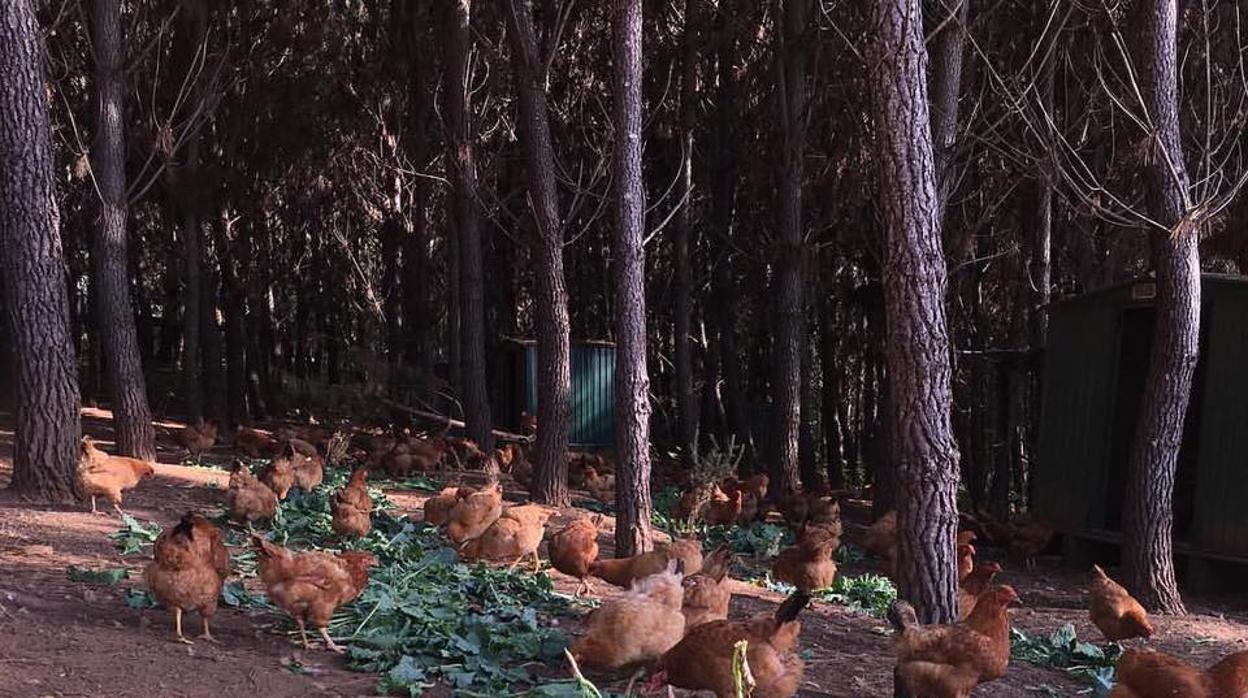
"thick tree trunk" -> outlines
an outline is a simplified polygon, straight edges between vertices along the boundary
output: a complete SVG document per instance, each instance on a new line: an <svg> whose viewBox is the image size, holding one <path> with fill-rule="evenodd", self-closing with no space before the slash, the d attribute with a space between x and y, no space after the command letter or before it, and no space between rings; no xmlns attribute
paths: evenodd
<svg viewBox="0 0 1248 698"><path fill-rule="evenodd" d="M808 103L806 46L811 7L810 0L784 0L783 27L778 34L780 71L779 88L782 140L778 197L780 251L776 282L777 330L774 344L773 417L774 428L770 438L773 491L783 493L794 491L799 485L799 440L801 424L801 353L804 349L804 290L806 249L804 241L802 192Z"/></svg>
<svg viewBox="0 0 1248 698"><path fill-rule="evenodd" d="M536 456L533 497L538 502L559 506L568 503L567 472L567 452L570 417L570 361L568 301L563 268L564 230L558 207L553 153L545 88L534 25L531 0L510 0L506 10L520 111L519 130L528 165L529 197L537 227L532 253L535 269L535 321L538 345L538 388Z"/></svg>
<svg viewBox="0 0 1248 698"><path fill-rule="evenodd" d="M486 382L485 313L483 260L477 200L477 176L470 100L471 20L471 0L458 0L452 4L445 32L445 85L447 124L448 169L453 184L452 205L459 249L461 358L460 385L468 436L488 452L493 449L492 419Z"/></svg>
<svg viewBox="0 0 1248 698"><path fill-rule="evenodd" d="M1188 406L1198 354L1201 293L1198 251L1199 232L1186 216L1188 181L1181 141L1178 101L1177 0L1141 0L1136 7L1138 49L1134 61L1141 78L1141 93L1154 130L1145 136L1149 153L1144 166L1150 218L1165 228L1149 231L1157 283L1156 322L1140 413L1132 446L1124 513L1124 561L1127 583L1144 606L1178 614L1186 613L1175 578L1172 547L1173 491L1186 411Z"/></svg>
<svg viewBox="0 0 1248 698"><path fill-rule="evenodd" d="M653 544L650 526L651 511L649 422L651 413L647 359L645 281L645 195L642 177L642 0L616 0L613 23L614 163L615 225L612 262L615 268L616 356L616 444L618 465L616 495L616 557L625 557L648 551Z"/></svg>
<svg viewBox="0 0 1248 698"><path fill-rule="evenodd" d="M677 217L673 234L674 289L673 330L675 346L675 386L678 427L678 442L687 458L695 451L698 431L698 403L694 393L692 317L693 312L690 240L693 230L693 154L698 94L698 67L699 63L698 34L702 19L702 0L686 0L684 35L682 39L682 63L680 105L681 118L680 157L680 197L683 203Z"/></svg>
<svg viewBox="0 0 1248 698"><path fill-rule="evenodd" d="M957 523L956 496L958 481L957 450L951 429L950 356L945 304L946 274L941 248L939 214L925 78L926 58L919 0L887 0L876 5L874 117L877 133L881 212L886 236L883 274L888 343L887 359L892 407L892 438L899 489L899 593L914 604L923 623L948 623L957 619L957 584L953 542Z"/></svg>
<svg viewBox="0 0 1248 698"><path fill-rule="evenodd" d="M155 439L138 345L128 279L128 242L125 161L123 76L122 71L122 31L120 17L120 0L94 0L92 22L96 69L96 132L92 171L101 203L101 215L93 246L93 257L98 296L99 325L111 388L115 437L118 453L147 460L155 459Z"/></svg>
<svg viewBox="0 0 1248 698"><path fill-rule="evenodd" d="M12 342L16 388L16 416L11 489L35 500L67 503L75 500L79 426L79 398L75 358L70 333L65 261L62 250L55 188L46 82L42 67L43 55L34 0L8 0L0 4L0 266L7 325Z"/></svg>

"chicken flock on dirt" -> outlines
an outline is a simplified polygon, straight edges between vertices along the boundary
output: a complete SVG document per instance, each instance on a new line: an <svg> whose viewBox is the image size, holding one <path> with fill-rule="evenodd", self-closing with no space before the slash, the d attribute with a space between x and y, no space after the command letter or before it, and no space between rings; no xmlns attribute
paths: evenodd
<svg viewBox="0 0 1248 698"><path fill-rule="evenodd" d="M557 509L537 504L506 505L497 475L482 487L452 484L423 502L423 521L443 532L462 559L518 566L527 559L539 572L543 541L551 567L578 580L575 596L593 593L593 577L624 590L593 610L569 654L590 671L650 666L652 688L670 686L736 697L733 654L742 639L754 697L795 696L803 682L799 615L819 592L832 586L839 572L834 557L843 535L839 501L830 493L790 492L771 497L768 476L760 475L700 485L688 483L673 513L687 520L719 525L749 524L775 514L795 532L795 542L770 559L771 577L795 589L776 610L747 618L730 618L732 550L724 545L704 556L700 540L676 538L630 558L601 558L598 541L603 515L583 513L555 530L546 530ZM1020 599L1012 587L995 582L1004 569L999 562L977 560L977 543L986 542L1004 549L1022 565L1031 566L1053 537L1053 529L1039 520L1002 521L980 511L964 517L948 558L957 573L959 619L950 625L922 625L911 605L900 599L888 609L899 678L912 694L940 698L968 698L978 685L1003 677L1010 659L1010 607ZM267 459L256 475L246 460L234 460L223 500L229 518L252 531L259 578L273 604L293 618L306 648L309 623L330 651L344 651L327 632L330 615L362 594L377 559L368 552L291 551L254 531L253 524L275 518L280 503L294 491L313 492L325 479L325 449L334 434L287 428L271 431L242 427L232 437L237 456ZM488 455L467 439L403 436L368 437L346 484L329 501L333 534L344 541L368 536L374 511L367 480L373 469L397 477L446 465L492 466L519 481L532 476L531 462L523 444L505 444ZM209 627L232 562L220 528L193 510L159 537L142 578L156 600L172 612L176 639L184 643L183 614L199 613L204 628L200 637L215 642ZM1122 658L1112 698L1174 696L1243 698L1248 690L1248 653L1236 654L1203 671L1174 657L1142 648L1130 648ZM1088 593L1089 616L1106 640L1117 642L1153 636L1154 629L1143 606L1095 564ZM84 436L78 476L84 495L107 497L120 515L121 495L155 473L151 462L109 455ZM614 499L614 462L602 453L571 453L569 482L601 500ZM898 554L898 513L885 513L866 530L864 546L879 558L882 573L895 578ZM201 421L187 427L176 439L191 458L199 459L217 443L216 425Z"/></svg>

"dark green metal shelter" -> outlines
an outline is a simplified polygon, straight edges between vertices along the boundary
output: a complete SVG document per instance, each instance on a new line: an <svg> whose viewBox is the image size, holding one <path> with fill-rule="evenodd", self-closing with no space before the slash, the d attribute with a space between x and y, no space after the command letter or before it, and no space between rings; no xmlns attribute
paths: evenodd
<svg viewBox="0 0 1248 698"><path fill-rule="evenodd" d="M1120 543L1122 512L1133 428L1136 424L1149 357L1154 322L1156 285L1149 279L1104 289L1056 304L1051 309L1044 365L1044 393L1034 485L1034 506L1038 514L1073 541ZM1202 279L1202 327L1199 357L1176 478L1174 514L1175 550L1182 558L1248 562L1248 326L1248 277L1206 274Z"/></svg>
<svg viewBox="0 0 1248 698"><path fill-rule="evenodd" d="M615 366L615 346L610 342L587 341L573 343L570 349L571 371L571 414L569 440L572 444L580 446L607 447L614 444ZM518 430L522 413L537 414L537 344L529 340L507 340L498 348L491 377L492 404L497 425L512 430Z"/></svg>

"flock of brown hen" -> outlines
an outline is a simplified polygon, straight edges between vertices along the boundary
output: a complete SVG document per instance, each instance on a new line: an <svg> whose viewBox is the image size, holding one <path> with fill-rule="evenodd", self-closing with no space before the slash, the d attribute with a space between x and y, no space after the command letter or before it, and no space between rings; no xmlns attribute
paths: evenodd
<svg viewBox="0 0 1248 698"><path fill-rule="evenodd" d="M705 557L697 539L676 539L631 558L599 559L598 533L602 515L582 516L546 537L546 524L556 510L536 504L505 506L498 480L482 488L450 486L424 502L423 521L443 529L464 559L519 564L529 557L538 571L543 540L553 568L581 580L575 594L592 591L591 576L626 590L589 614L584 634L571 645L574 661L590 668L658 667L651 684L714 692L718 698L737 696L733 657L742 640L755 698L794 696L804 680L798 616L815 591L831 586L838 571L833 558L842 534L839 504L829 496L792 494L779 498L773 506L796 531L796 543L780 552L771 563L772 576L797 588L773 613L740 620L729 620L731 552L724 547ZM993 583L1003 567L997 562L975 562L975 543L981 536L1010 551L1030 567L1052 538L1053 530L1041 522L1001 522L980 511L957 536L955 553L961 622L950 625L922 625L907 602L898 601L889 609L899 676L913 696L968 698L977 686L1004 676L1010 656L1008 607L1020 598L1012 587ZM306 648L308 622L319 632L328 650L342 651L326 630L333 611L361 594L376 559L364 552L291 551L253 533L260 577L272 602L294 618ZM213 640L209 626L231 563L219 529L200 514L190 512L158 538L144 578L154 597L173 613L177 640L189 643L181 626L184 612L200 613L204 639ZM274 517L279 502L295 487L309 492L323 481L324 460L318 448L329 436L320 432L268 432L242 427L234 438L237 453L270 459L257 478L241 461L234 464L224 502L232 518L247 524ZM373 507L365 484L371 467L397 476L431 468L451 457L458 463L480 463L485 456L470 440L383 436L367 446L371 454L331 500L334 533L345 538L367 535ZM1161 652L1135 646L1123 655L1111 698L1245 698L1248 694L1248 651L1231 655L1204 672ZM767 475L688 490L677 506L677 516L724 525L750 522L768 514ZM1151 637L1154 631L1144 607L1096 565L1088 595L1091 620L1109 642ZM152 463L105 454L84 436L79 471L81 490L93 499L104 495L120 514L122 493L153 473ZM613 499L614 478L611 460L599 454L575 454L569 468L571 482L603 500ZM882 559L882 571L894 577L897 554L897 515L891 511L869 527L863 544ZM524 485L533 473L522 447L512 443L488 456ZM216 426L200 422L181 433L179 442L196 458L216 441Z"/></svg>

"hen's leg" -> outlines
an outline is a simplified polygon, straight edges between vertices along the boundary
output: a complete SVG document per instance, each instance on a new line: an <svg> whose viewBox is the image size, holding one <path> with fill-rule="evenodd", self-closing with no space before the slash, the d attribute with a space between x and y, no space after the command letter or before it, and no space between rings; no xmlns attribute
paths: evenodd
<svg viewBox="0 0 1248 698"><path fill-rule="evenodd" d="M179 642L190 645L194 643L184 636L182 628L182 618L183 612L181 608L175 607L173 610L174 614L176 637Z"/></svg>
<svg viewBox="0 0 1248 698"><path fill-rule="evenodd" d="M310 644L307 637L305 623L301 616L297 616L296 620L304 649L310 649Z"/></svg>
<svg viewBox="0 0 1248 698"><path fill-rule="evenodd" d="M214 643L219 643L211 633L210 628L210 619L206 616L201 616L203 631L199 638Z"/></svg>
<svg viewBox="0 0 1248 698"><path fill-rule="evenodd" d="M335 643L330 636L326 627L320 627L319 631L326 645L327 649L340 654L345 652L345 649Z"/></svg>

